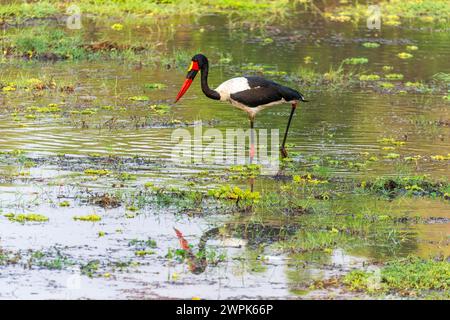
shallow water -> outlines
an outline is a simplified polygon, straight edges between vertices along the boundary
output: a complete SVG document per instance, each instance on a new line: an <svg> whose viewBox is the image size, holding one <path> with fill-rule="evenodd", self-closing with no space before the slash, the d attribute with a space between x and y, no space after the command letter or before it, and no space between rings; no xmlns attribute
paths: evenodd
<svg viewBox="0 0 450 320"><path fill-rule="evenodd" d="M208 249L226 253L226 259L197 276L191 273L185 264L166 258L167 250L179 247L172 227L182 230L188 240L195 244L206 230L235 223L237 216L211 213L199 216L180 214L176 208L141 208L135 218L126 218L126 206L106 210L91 204L77 202L83 193L112 192L113 178L83 179L70 176L93 166L96 162L86 156L94 153L101 156L142 157L150 162L115 168L137 175L137 180L124 183L123 191L131 191L146 182L192 189L187 182L199 172L209 170L211 176L222 174L229 164L209 164L175 163L169 161L174 144L170 137L177 126L193 132L195 121L201 120L205 129L248 128L246 115L229 105L209 100L202 95L198 81L177 105L172 104L186 71L146 66L141 68L113 61L77 62L37 62L3 66L0 74L6 79L39 77L54 78L56 82L68 81L76 87L73 93L44 92L36 96L26 92L0 94L0 103L6 111L0 115L1 151L23 150L38 163L27 176L12 178L10 173L22 171L21 164L0 163L0 212L37 212L49 216L50 222L43 224L18 224L1 217L0 248L21 252L27 257L27 250L60 250L73 261L100 260L99 275L90 279L74 267L52 270L3 266L0 278L0 298L193 298L288 298L306 294L309 281L338 276L369 261L416 254L425 257L438 254L449 255L450 208L448 201L436 199L404 198L389 201L372 198L366 199L368 208L361 208L361 198L349 197L335 204L353 213L360 209L397 215L448 219L436 223L412 224L404 227L408 240L392 249L389 239L372 243L358 243L351 249L335 248L331 254L320 252L312 256L280 253L272 245L293 235L276 234L271 238L238 233L238 227L230 227L222 236L208 240ZM392 72L405 74L405 81L429 80L436 73L449 71L450 34L385 27L377 36L361 28L327 24L319 17L294 20L289 27L280 26L266 31L275 42L264 46L260 32L229 31L224 17L205 17L174 28L161 23L159 31L136 30L120 36L162 43L160 49L170 53L174 50L201 51L211 58L210 85L214 86L242 71L240 67L247 63L267 65L278 71L295 72L303 65L305 56L311 56L316 69L322 73L349 57L367 57L371 63L363 67L369 73L380 72L383 65L395 66ZM364 152L382 159L361 172L347 166L332 167L331 174L348 177L372 177L397 174L398 162L382 158L391 152L406 156L446 155L450 153L449 126L416 125L417 118L428 121L450 120L449 105L439 94L382 94L367 90L328 91L317 88L298 88L311 102L302 104L295 115L289 137L293 158L305 168L311 168L310 157L358 162ZM64 110L61 116L44 115L35 120L22 117L17 122L10 113L33 105L44 106L55 102L70 110L98 107L98 113L91 115L72 115ZM260 112L255 127L284 130L290 109L287 104ZM449 161L429 161L416 166L409 164L407 170L437 178L450 178ZM154 254L137 258L129 240L150 238L158 242ZM87 25L88 36L94 40L119 37L106 27ZM263 192L281 187L284 183L266 176L256 178L255 190ZM378 140L384 136L407 142L393 151L383 151ZM164 103L171 106L164 123L148 109L150 105ZM73 221L72 216L99 213L103 221L96 223ZM406 43L419 46L411 60L401 60L395 54L405 51ZM375 38L383 43L380 48L367 49L360 44ZM165 83L167 87L161 90L144 90L144 83ZM271 226L285 223L271 216L258 222ZM138 261L119 272L113 264L123 261ZM331 293L318 290L310 293L305 297L324 298ZM230 64L217 64L221 53L232 55ZM71 207L63 209L57 205L62 199L70 199ZM142 95L148 96L150 101L136 102L128 98ZM126 108L118 112L100 109L104 105ZM199 189L209 189L211 181L194 186ZM240 224L248 228L253 225L248 217ZM274 80L287 84L284 76L273 76ZM178 120L187 125L167 124L167 120ZM74 288L67 283L74 279L81 283ZM55 155L66 154L66 160L60 161ZM346 292L336 292L337 296L348 297ZM293 224L292 229L296 233L301 226ZM251 242L262 242L262 249Z"/></svg>

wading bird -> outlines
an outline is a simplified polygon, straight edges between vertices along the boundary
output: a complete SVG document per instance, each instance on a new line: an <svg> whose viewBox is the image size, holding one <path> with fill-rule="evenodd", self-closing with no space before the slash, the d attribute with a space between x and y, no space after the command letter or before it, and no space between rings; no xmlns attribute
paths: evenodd
<svg viewBox="0 0 450 320"><path fill-rule="evenodd" d="M207 97L215 100L228 101L234 106L246 112L249 116L251 132L251 136L250 159L252 160L255 152L253 134L254 122L256 114L262 110L279 104L290 103L292 107L283 140L282 145L280 149L283 157L287 157L287 153L285 145L292 118L299 101L306 102L302 94L293 89L263 78L255 76L241 77L232 78L222 83L214 90L208 86L208 76L209 68L208 59L202 54L197 54L192 59L185 81L178 94L175 101L176 102L184 95L192 83L198 72L201 71L201 87L203 92Z"/></svg>

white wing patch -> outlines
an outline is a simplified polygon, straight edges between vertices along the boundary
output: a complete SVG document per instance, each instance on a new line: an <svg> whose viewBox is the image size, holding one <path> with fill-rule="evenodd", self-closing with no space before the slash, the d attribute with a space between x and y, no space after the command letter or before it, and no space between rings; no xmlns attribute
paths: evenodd
<svg viewBox="0 0 450 320"><path fill-rule="evenodd" d="M219 85L215 90L216 91L220 94L221 99L219 100L230 100L230 95L234 93L239 92L250 89L250 87L246 78L244 77L236 77L238 78L233 78L226 81Z"/></svg>

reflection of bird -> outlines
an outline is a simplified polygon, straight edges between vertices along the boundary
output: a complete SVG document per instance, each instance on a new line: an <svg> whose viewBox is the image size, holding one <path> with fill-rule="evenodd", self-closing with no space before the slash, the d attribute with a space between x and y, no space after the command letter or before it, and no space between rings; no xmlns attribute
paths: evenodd
<svg viewBox="0 0 450 320"><path fill-rule="evenodd" d="M199 274L205 271L207 265L207 261L204 252L204 248L206 244L206 240L204 243L200 240L199 247L199 254L197 255L193 253L192 249L187 241L182 234L178 229L174 228L175 232L180 243L181 248L183 249L186 254L186 258L190 271L195 274Z"/></svg>
<svg viewBox="0 0 450 320"><path fill-rule="evenodd" d="M201 70L201 87L204 94L209 98L216 100L228 101L234 106L246 112L249 116L251 129L253 129L255 116L260 111L266 108L279 104L286 103L290 103L292 107L286 130L284 136L281 148L282 156L286 158L287 154L285 145L288 132L294 112L299 101L306 102L302 94L295 90L260 77L253 76L232 78L224 82L214 90L210 89L207 82L209 69L208 60L203 54L197 54L192 59L185 81L176 98L176 102L184 95L192 83L197 73ZM251 139L250 158L252 160L255 152L254 145L253 130L251 130Z"/></svg>
<svg viewBox="0 0 450 320"><path fill-rule="evenodd" d="M247 245L252 248L259 248L264 244L268 244L279 241L284 241L290 238L296 233L300 227L297 223L279 225L255 223L252 222L238 223L233 222L219 227L214 227L204 232L199 239L197 253L193 252L192 248L179 230L174 228L176 235L179 240L180 246L185 252L185 257L190 271L195 274L203 273L208 265L208 261L206 255L206 245L209 240L220 237L227 239L241 239L246 240Z"/></svg>

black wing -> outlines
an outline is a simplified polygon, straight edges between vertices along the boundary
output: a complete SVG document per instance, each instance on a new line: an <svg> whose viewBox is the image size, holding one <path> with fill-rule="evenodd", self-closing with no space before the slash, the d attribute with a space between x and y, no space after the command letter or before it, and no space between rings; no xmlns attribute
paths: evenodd
<svg viewBox="0 0 450 320"><path fill-rule="evenodd" d="M246 78L251 89L246 90L229 95L234 100L239 102L249 107L256 107L285 99L285 101L291 101L296 100L305 101L302 95L297 91L261 77L244 77Z"/></svg>
<svg viewBox="0 0 450 320"><path fill-rule="evenodd" d="M246 106L251 107L256 107L267 104L277 101L279 101L284 98L276 88L268 87L257 87L232 94L230 95L231 99L241 103Z"/></svg>

